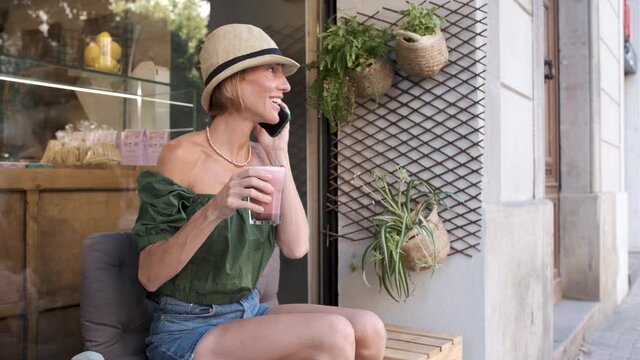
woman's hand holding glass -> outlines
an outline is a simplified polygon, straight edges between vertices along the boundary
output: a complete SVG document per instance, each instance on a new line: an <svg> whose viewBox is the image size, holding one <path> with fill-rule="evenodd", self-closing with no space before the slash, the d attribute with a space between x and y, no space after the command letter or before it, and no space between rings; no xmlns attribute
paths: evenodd
<svg viewBox="0 0 640 360"><path fill-rule="evenodd" d="M271 177L270 173L253 168L247 168L231 176L231 177L222 189L215 195L214 199L210 202L218 212L221 218L226 218L234 214L237 209L246 208L253 212L261 213L264 209L259 205L249 202L247 198L253 198L260 202L267 203L271 202L271 194L275 191L268 181Z"/></svg>

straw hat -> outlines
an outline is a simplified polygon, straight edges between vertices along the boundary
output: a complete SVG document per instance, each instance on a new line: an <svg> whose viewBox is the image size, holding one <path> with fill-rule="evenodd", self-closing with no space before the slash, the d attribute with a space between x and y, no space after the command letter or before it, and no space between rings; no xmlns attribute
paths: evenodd
<svg viewBox="0 0 640 360"><path fill-rule="evenodd" d="M208 35L199 56L201 67L201 73L204 84L204 88L201 99L201 103L204 109L208 112L212 90L224 79L242 70L252 67L269 64L282 64L285 75L292 75L300 65L290 58L283 56L276 44L262 29L251 25L243 24L229 24L217 28Z"/></svg>

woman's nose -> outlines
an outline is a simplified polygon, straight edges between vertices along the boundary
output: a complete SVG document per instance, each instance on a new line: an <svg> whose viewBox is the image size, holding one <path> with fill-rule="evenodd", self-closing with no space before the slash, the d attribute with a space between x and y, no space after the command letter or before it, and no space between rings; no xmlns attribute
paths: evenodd
<svg viewBox="0 0 640 360"><path fill-rule="evenodd" d="M282 73L279 86L281 91L285 92L289 92L291 89L291 87L286 77Z"/></svg>

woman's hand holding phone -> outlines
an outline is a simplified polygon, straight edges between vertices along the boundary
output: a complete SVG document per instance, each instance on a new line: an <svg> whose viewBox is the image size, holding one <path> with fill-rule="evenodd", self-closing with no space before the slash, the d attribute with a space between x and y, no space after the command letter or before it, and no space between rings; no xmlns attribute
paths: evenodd
<svg viewBox="0 0 640 360"><path fill-rule="evenodd" d="M264 123L259 123L260 126L267 131L267 133L272 137L277 137L280 133L289 122L291 118L290 112L282 105L278 113L279 119L278 123L274 124Z"/></svg>
<svg viewBox="0 0 640 360"><path fill-rule="evenodd" d="M291 117L287 107L284 103L280 104L281 109L279 112L279 120L278 124L259 123L259 126L255 126L254 131L256 138L261 146L267 154L272 165L284 165L283 161L288 158L289 125Z"/></svg>

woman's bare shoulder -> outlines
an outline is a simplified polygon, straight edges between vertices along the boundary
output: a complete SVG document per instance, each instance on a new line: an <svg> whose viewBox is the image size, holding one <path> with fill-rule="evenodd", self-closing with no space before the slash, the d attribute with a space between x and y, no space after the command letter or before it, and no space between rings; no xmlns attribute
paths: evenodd
<svg viewBox="0 0 640 360"><path fill-rule="evenodd" d="M177 183L188 188L192 186L192 172L202 160L203 156L203 145L201 139L198 139L198 132L193 132L179 137L171 141L164 146L158 159L158 171L162 173L166 176L172 179Z"/></svg>

